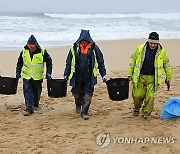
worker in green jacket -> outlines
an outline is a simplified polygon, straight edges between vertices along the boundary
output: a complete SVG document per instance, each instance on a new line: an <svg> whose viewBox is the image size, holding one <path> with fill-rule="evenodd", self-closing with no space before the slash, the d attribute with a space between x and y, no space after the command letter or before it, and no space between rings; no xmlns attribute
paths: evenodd
<svg viewBox="0 0 180 154"><path fill-rule="evenodd" d="M170 85L170 82L172 77L172 73L170 65L169 59L165 50L160 44L159 41L159 35L155 32L151 32L146 43L139 45L130 58L130 62L128 70L128 77L132 82L133 85L132 94L134 102L134 113L133 111L134 116L139 116L140 108L141 110L141 116L145 118L145 119L149 116L150 116L153 110L155 93L158 89L159 85L163 82L163 70L165 71L166 77L165 82L167 85L169 89Z"/></svg>

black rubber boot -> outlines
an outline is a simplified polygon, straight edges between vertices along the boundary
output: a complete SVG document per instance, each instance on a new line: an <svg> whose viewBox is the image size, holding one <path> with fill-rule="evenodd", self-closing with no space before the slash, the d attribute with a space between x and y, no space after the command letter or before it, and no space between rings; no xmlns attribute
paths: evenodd
<svg viewBox="0 0 180 154"><path fill-rule="evenodd" d="M77 114L80 114L81 112L82 101L82 97L78 96L80 95L73 94L73 95L75 99L76 111Z"/></svg>
<svg viewBox="0 0 180 154"><path fill-rule="evenodd" d="M91 95L87 93L86 93L84 97L84 101L82 105L82 110L81 115L84 120L85 120L89 119L89 115L88 114L89 108L91 103L92 95Z"/></svg>

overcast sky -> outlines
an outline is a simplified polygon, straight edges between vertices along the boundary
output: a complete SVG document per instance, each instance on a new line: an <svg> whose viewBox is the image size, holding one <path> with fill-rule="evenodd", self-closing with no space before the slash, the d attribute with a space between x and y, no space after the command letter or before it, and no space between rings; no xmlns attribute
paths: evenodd
<svg viewBox="0 0 180 154"><path fill-rule="evenodd" d="M39 12L49 12L70 13L90 13L115 12L117 13L132 12L180 12L180 0L0 0L0 11L18 11Z"/></svg>

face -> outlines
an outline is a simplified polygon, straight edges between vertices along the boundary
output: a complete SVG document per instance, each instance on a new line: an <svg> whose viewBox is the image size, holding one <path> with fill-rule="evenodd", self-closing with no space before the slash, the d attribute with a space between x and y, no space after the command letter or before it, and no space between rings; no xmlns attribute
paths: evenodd
<svg viewBox="0 0 180 154"><path fill-rule="evenodd" d="M36 45L32 44L29 44L27 45L30 51L32 52L36 51L37 48Z"/></svg>
<svg viewBox="0 0 180 154"><path fill-rule="evenodd" d="M85 40L83 40L79 43L83 43L82 44L84 48L88 45L89 42Z"/></svg>
<svg viewBox="0 0 180 154"><path fill-rule="evenodd" d="M153 50L157 48L158 44L159 43L155 43L149 42L149 46L151 50Z"/></svg>

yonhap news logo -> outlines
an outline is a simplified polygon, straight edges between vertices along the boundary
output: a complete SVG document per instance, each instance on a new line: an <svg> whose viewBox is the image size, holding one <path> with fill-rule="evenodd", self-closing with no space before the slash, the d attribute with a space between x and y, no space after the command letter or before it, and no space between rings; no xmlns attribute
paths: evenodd
<svg viewBox="0 0 180 154"><path fill-rule="evenodd" d="M102 133L98 135L96 139L97 146L101 148L103 148L109 145L111 141L110 134L111 133Z"/></svg>
<svg viewBox="0 0 180 154"><path fill-rule="evenodd" d="M102 133L98 135L96 139L97 146L100 148L104 148L108 146L110 143L121 144L149 144L147 143L152 144L170 144L175 143L175 138L173 137L125 137L113 136L109 134L111 133Z"/></svg>

